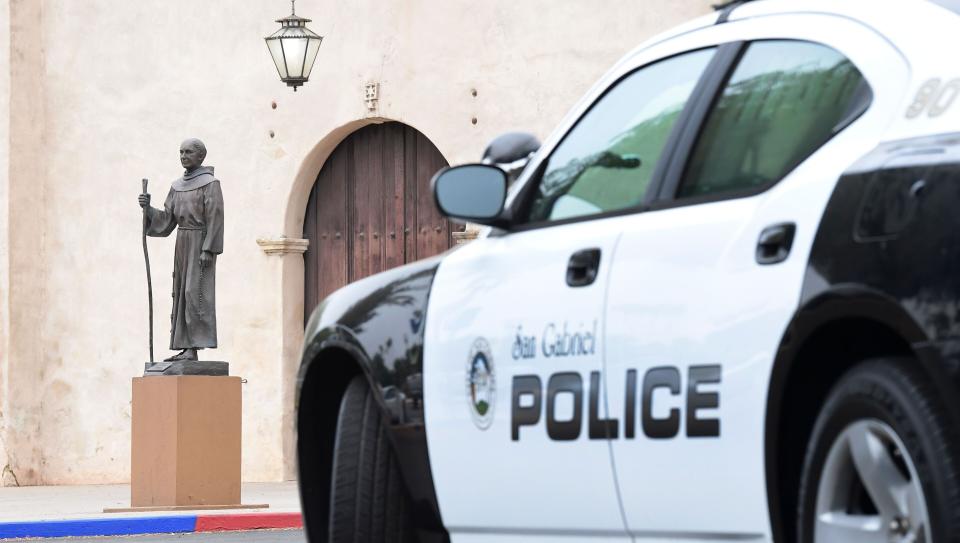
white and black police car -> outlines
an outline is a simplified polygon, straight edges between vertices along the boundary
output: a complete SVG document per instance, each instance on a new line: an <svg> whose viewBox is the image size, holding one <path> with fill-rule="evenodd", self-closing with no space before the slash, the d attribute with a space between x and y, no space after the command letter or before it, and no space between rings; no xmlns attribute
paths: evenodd
<svg viewBox="0 0 960 543"><path fill-rule="evenodd" d="M298 446L301 494L308 534L312 541L671 541L960 542L960 32L960 0L765 0L734 4L646 42L613 67L541 146L509 189L505 170L485 163L447 168L433 178L435 200L446 216L491 227L479 239L447 254L373 276L342 288L320 304L308 324L299 380ZM505 162L525 156L527 148L511 149L509 138L496 144Z"/></svg>

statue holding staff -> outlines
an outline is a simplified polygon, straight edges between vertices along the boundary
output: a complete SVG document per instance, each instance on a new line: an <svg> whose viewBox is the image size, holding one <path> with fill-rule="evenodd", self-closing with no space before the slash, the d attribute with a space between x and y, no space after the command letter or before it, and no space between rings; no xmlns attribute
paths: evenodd
<svg viewBox="0 0 960 543"><path fill-rule="evenodd" d="M170 344L170 349L181 351L164 361L198 360L197 350L217 347L215 296L216 261L223 248L224 207L220 183L214 176L214 167L202 166L207 150L200 140L191 138L183 142L180 148L180 161L185 170L183 176L173 182L162 210L150 207L150 194L141 194L138 199L139 205L146 210L146 235L166 238L176 227L177 235L174 258Z"/></svg>

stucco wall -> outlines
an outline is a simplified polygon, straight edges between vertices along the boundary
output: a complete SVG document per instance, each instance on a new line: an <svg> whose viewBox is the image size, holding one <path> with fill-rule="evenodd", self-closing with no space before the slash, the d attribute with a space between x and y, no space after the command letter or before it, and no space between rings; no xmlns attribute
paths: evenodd
<svg viewBox="0 0 960 543"><path fill-rule="evenodd" d="M294 93L280 83L261 39L277 27L273 20L286 14L290 3L171 0L10 0L14 22L36 20L41 31L28 37L12 64L14 106L26 109L11 115L11 148L10 221L10 349L7 404L16 403L17 418L5 411L10 460L22 484L125 482L129 471L130 379L139 374L147 355L147 301L140 241L140 211L135 202L142 177L148 177L157 206L178 174L177 145L188 135L204 139L223 187L226 206L225 251L218 264L218 314L221 348L203 356L230 361L233 374L245 377L243 479L274 480L292 476L291 388L302 324L302 261L298 255L266 256L254 242L258 237L300 237L306 193L326 155L349 131L371 117L404 121L427 135L452 163L476 160L487 142L502 131L522 129L544 136L591 83L618 58L650 34L709 10L710 0L607 0L600 2L421 0L403 2L300 0L297 12L314 19L310 26L325 37L310 83ZM173 238L150 240L158 355L166 356ZM379 110L368 113L363 102L364 83L380 83Z"/></svg>
<svg viewBox="0 0 960 543"><path fill-rule="evenodd" d="M45 455L57 454L42 438L42 408L45 392L42 379L47 370L45 352L47 348L42 328L47 314L69 310L69 304L45 305L47 254L44 234L47 228L45 203L47 178L45 174L44 157L48 151L45 140L44 33L42 22L43 5L35 0L10 0L10 33L9 178L7 197L8 295L9 324L7 339L6 395L5 400L6 443L10 467L22 485L40 481Z"/></svg>
<svg viewBox="0 0 960 543"><path fill-rule="evenodd" d="M8 291L5 287L8 283L8 207L9 155L10 73L9 69L2 69L0 73L0 486L7 484L15 484L15 479L9 471L9 464L6 446L6 424L5 419L7 391L6 373L8 345L6 340L8 325ZM10 67L10 17L9 0L0 0L0 66Z"/></svg>

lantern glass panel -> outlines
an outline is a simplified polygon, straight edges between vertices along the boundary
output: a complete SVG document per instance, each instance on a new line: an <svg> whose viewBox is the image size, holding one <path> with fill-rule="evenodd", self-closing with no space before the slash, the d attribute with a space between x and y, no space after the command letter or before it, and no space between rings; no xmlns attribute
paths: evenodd
<svg viewBox="0 0 960 543"><path fill-rule="evenodd" d="M282 39L286 61L287 71L290 77L303 77L303 66L307 45L308 39L299 37L297 38L286 38Z"/></svg>
<svg viewBox="0 0 960 543"><path fill-rule="evenodd" d="M310 76L322 39L311 38L307 47L304 77L308 78Z"/></svg>
<svg viewBox="0 0 960 543"><path fill-rule="evenodd" d="M276 66L281 78L287 78L288 76L287 69L285 63L281 44L282 40L278 39L268 39L267 43L269 51Z"/></svg>

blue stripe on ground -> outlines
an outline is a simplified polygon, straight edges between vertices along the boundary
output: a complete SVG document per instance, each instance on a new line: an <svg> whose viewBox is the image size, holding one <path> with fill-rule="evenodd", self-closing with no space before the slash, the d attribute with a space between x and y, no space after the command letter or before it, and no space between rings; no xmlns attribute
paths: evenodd
<svg viewBox="0 0 960 543"><path fill-rule="evenodd" d="M88 519L22 522L0 522L0 540L7 539L32 537L107 536L165 533L194 532L197 520L197 515L188 515L184 516L125 517L109 519Z"/></svg>

